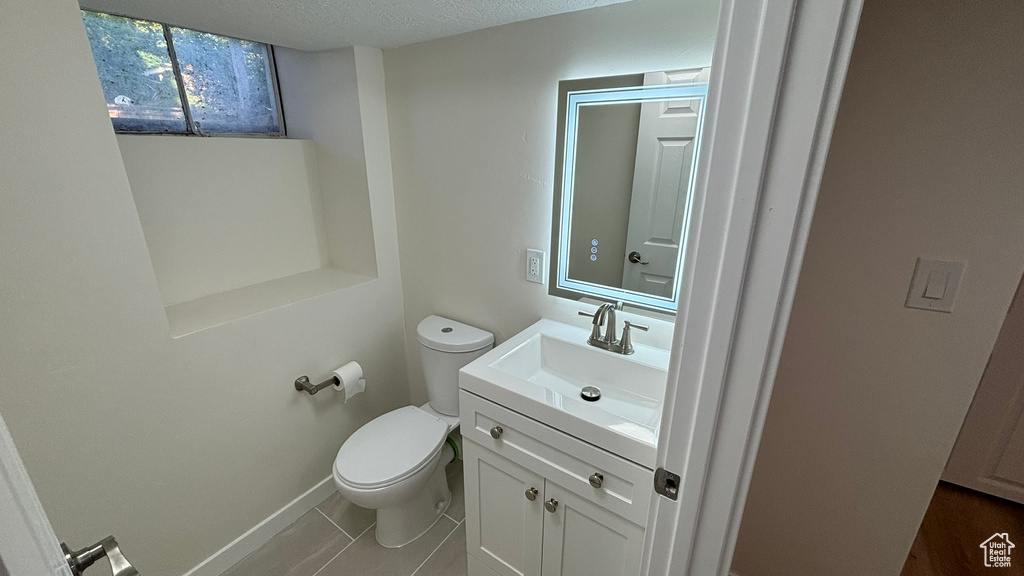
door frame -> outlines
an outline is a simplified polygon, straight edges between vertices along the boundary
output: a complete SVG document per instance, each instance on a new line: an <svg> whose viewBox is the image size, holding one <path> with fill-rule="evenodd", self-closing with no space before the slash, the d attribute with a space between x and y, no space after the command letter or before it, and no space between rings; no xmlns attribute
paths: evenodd
<svg viewBox="0 0 1024 576"><path fill-rule="evenodd" d="M708 192L696 194L703 204L694 207L691 238L687 243L658 451L658 465L681 476L678 501L656 496L650 513L642 574L650 576L724 576L729 573L749 484L781 352L815 203L864 0L722 0L697 185Z"/></svg>
<svg viewBox="0 0 1024 576"><path fill-rule="evenodd" d="M0 572L15 576L71 576L71 571L61 551L59 543L11 437L5 422L0 413Z"/></svg>

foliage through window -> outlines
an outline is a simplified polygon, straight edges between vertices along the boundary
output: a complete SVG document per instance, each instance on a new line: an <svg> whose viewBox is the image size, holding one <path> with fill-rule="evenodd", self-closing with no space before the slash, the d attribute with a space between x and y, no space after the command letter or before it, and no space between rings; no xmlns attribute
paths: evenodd
<svg viewBox="0 0 1024 576"><path fill-rule="evenodd" d="M140 20L83 10L83 18L114 129L120 132L169 133L187 134L211 133L283 135L274 72L272 53L268 45Z"/></svg>

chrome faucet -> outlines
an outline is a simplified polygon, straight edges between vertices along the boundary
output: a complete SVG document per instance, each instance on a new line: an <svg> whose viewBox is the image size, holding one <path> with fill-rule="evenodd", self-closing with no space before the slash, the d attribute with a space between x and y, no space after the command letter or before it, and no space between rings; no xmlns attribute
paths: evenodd
<svg viewBox="0 0 1024 576"><path fill-rule="evenodd" d="M595 323L600 319L600 324L604 324L604 318L607 318L608 323L602 342L606 345L611 345L617 342L616 337L616 316L614 304L602 304L599 308L596 314Z"/></svg>
<svg viewBox="0 0 1024 576"><path fill-rule="evenodd" d="M579 310L579 315L593 318L593 325L591 334L587 341L588 345L624 355L634 354L634 349L631 342L631 328L647 331L649 327L625 321L621 340L616 340L616 323L615 304L607 303L601 305L593 315ZM608 324L602 336L601 327L605 325L606 317Z"/></svg>

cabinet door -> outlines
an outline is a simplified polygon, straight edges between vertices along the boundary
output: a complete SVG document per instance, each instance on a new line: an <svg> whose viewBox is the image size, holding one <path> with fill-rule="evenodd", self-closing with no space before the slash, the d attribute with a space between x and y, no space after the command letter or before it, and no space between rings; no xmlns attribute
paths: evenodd
<svg viewBox="0 0 1024 576"><path fill-rule="evenodd" d="M464 459L467 541L468 552L500 576L540 576L543 516L544 479L538 475L470 441L464 441ZM536 490L534 500L527 498L527 491Z"/></svg>
<svg viewBox="0 0 1024 576"><path fill-rule="evenodd" d="M544 495L546 505L553 499L556 510L544 513L543 576L636 576L640 573L644 528L601 507L547 480Z"/></svg>

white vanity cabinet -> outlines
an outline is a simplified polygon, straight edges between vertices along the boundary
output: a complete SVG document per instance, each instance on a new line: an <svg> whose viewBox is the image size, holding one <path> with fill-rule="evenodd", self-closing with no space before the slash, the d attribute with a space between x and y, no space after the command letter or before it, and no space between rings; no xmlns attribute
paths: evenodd
<svg viewBox="0 0 1024 576"><path fill-rule="evenodd" d="M653 489L653 472L559 431L462 390L460 394L461 423L464 440L464 463L469 576L630 576L639 574L646 519Z"/></svg>
<svg viewBox="0 0 1024 576"><path fill-rule="evenodd" d="M467 545L469 553L503 576L541 575L541 551L543 544L543 514L544 478L521 467L464 439L464 466L467 513ZM527 498L527 494L533 494L533 502ZM492 576L485 571L478 576Z"/></svg>

